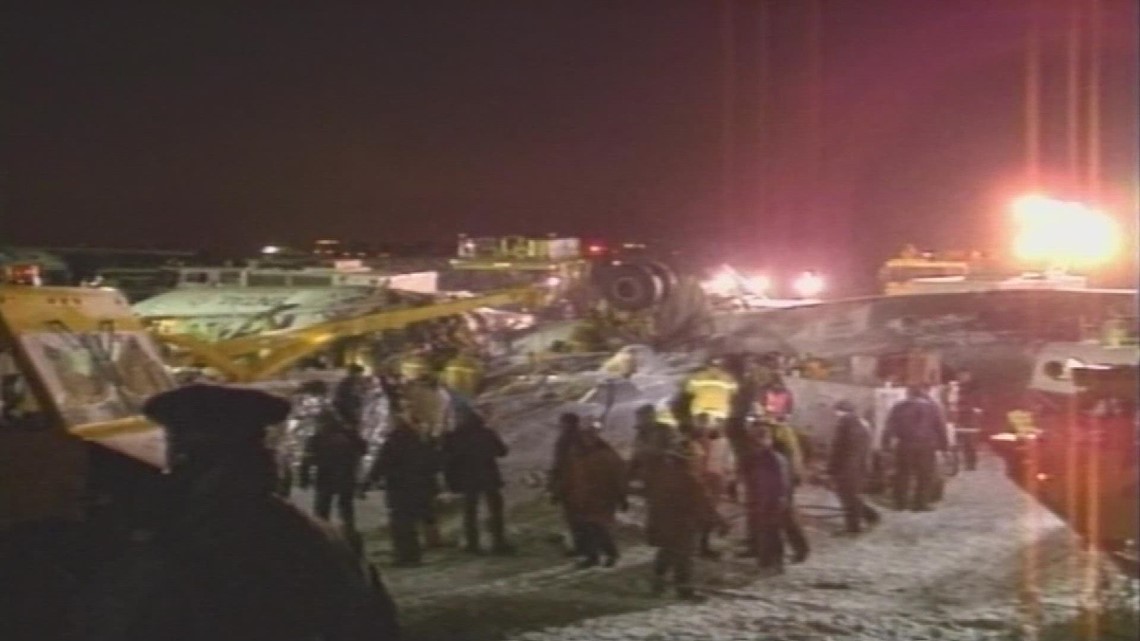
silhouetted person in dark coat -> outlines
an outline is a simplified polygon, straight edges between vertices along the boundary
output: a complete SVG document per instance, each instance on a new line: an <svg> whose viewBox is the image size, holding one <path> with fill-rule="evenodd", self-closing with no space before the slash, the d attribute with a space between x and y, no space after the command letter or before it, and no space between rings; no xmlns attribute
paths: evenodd
<svg viewBox="0 0 1140 641"><path fill-rule="evenodd" d="M353 364L347 368L347 374L335 387L333 398L333 406L344 422L355 429L359 429L362 420L365 389L364 369L359 365Z"/></svg>
<svg viewBox="0 0 1140 641"><path fill-rule="evenodd" d="M422 562L422 549L417 528L422 523L434 522L434 501L439 491L437 476L440 470L438 450L406 421L397 420L392 431L381 447L369 475L370 481L383 483L389 516L396 566L414 566Z"/></svg>
<svg viewBox="0 0 1140 641"><path fill-rule="evenodd" d="M272 494L275 482L273 457L264 444L266 426L284 420L289 411L288 402L263 392L194 384L157 395L144 404L145 415L166 427L172 493L169 512L149 540L139 540L87 593L80 608L84 616L80 638L95 641L153 640L204 641L239 639L250 641L371 640L398 638L395 609L373 569L363 566L342 538Z"/></svg>
<svg viewBox="0 0 1140 641"><path fill-rule="evenodd" d="M889 413L883 438L884 448L895 452L894 500L896 509L901 510L909 508L914 511L927 511L933 496L937 472L937 452L948 450L948 438L946 425L940 408L919 387L910 387L908 391L908 397L894 406Z"/></svg>
<svg viewBox="0 0 1140 641"><path fill-rule="evenodd" d="M461 406L455 430L444 434L443 441L444 474L449 490L462 494L464 501L464 529L467 552L481 553L478 518L478 509L480 501L485 499L489 514L488 526L492 540L492 552L499 554L510 554L514 550L506 541L504 519L504 505L501 491L503 483L497 460L507 455L508 449L497 433L488 427L481 416L465 406Z"/></svg>
<svg viewBox="0 0 1140 641"><path fill-rule="evenodd" d="M864 524L873 525L879 522L880 516L876 511L864 502L861 496L866 475L871 446L871 433L865 422L856 415L854 406L850 401L842 400L835 405L838 420L831 446L827 470L833 484L834 489L843 509L847 533L860 533Z"/></svg>
<svg viewBox="0 0 1140 641"><path fill-rule="evenodd" d="M306 442L301 467L301 487L310 486L315 468L314 513L325 521L330 520L332 505L336 503L340 519L347 530L355 531L354 499L356 494L358 468L368 445L354 428L345 424L335 412L324 411L317 418L317 430Z"/></svg>

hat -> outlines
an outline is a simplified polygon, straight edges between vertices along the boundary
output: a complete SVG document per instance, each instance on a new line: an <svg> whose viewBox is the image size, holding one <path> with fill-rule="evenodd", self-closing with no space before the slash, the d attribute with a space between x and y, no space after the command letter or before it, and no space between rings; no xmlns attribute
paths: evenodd
<svg viewBox="0 0 1140 641"><path fill-rule="evenodd" d="M262 391L205 384L193 384L157 394L146 401L142 409L145 416L170 430L187 433L193 433L218 439L238 438L263 432L267 426L284 421L291 409L290 403L282 398Z"/></svg>
<svg viewBox="0 0 1140 641"><path fill-rule="evenodd" d="M851 413L856 413L856 408L853 402L847 399L843 399L835 403L834 409L837 411Z"/></svg>

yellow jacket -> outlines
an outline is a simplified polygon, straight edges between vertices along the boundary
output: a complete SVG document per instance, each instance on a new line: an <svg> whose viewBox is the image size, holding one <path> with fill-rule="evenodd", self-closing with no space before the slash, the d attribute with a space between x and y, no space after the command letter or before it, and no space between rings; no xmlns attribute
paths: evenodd
<svg viewBox="0 0 1140 641"><path fill-rule="evenodd" d="M705 412L714 418L727 418L732 400L738 389L735 379L722 369L715 366L711 366L694 373L685 384L685 391L693 395L693 399L691 409L694 416Z"/></svg>

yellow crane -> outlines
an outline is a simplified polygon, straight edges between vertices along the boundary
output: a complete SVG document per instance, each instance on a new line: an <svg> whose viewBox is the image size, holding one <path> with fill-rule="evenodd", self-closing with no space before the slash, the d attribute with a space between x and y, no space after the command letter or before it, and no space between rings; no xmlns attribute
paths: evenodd
<svg viewBox="0 0 1140 641"><path fill-rule="evenodd" d="M231 382L251 382L275 377L301 360L328 349L337 341L361 337L387 330L401 329L415 323L453 316L483 308L517 305L531 308L541 304L546 292L542 287L522 287L416 307L376 312L355 317L324 322L299 329L268 332L210 343L185 335L156 333L157 340L189 354L191 360L215 368Z"/></svg>

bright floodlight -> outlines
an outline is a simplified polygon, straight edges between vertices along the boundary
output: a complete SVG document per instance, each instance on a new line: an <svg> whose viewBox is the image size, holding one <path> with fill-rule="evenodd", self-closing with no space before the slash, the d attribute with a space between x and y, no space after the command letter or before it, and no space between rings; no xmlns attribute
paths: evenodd
<svg viewBox="0 0 1140 641"><path fill-rule="evenodd" d="M746 279L746 284L748 289L757 295L761 295L767 292L771 287L771 280L768 276L760 274L762 275L754 275Z"/></svg>
<svg viewBox="0 0 1140 641"><path fill-rule="evenodd" d="M272 245L269 245L262 248L262 254L269 255L280 253L281 249L280 247Z"/></svg>
<svg viewBox="0 0 1140 641"><path fill-rule="evenodd" d="M550 276L545 279L545 283L547 287L553 288L558 287L561 283L561 278L556 276Z"/></svg>
<svg viewBox="0 0 1140 641"><path fill-rule="evenodd" d="M707 292L718 295L727 296L737 289L738 285L738 281L731 271L726 268L722 268L709 279L703 282L703 287Z"/></svg>
<svg viewBox="0 0 1140 641"><path fill-rule="evenodd" d="M1023 260L1045 262L1055 266L1091 265L1106 262L1117 252L1120 239L1115 221L1104 212L1081 203L1063 201L1035 195L1019 198L1012 203L1011 208L1019 228L1014 241L1014 255Z"/></svg>
<svg viewBox="0 0 1140 641"><path fill-rule="evenodd" d="M812 271L807 271L800 275L793 283L794 290L801 298L813 298L818 296L824 289L824 284L823 280L819 275Z"/></svg>

